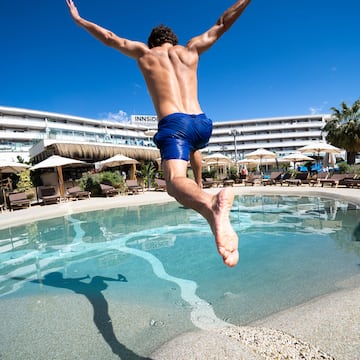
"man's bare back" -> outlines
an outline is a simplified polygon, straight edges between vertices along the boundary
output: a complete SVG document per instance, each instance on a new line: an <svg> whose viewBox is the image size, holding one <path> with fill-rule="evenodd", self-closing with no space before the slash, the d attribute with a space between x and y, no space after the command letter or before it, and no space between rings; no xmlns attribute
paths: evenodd
<svg viewBox="0 0 360 360"><path fill-rule="evenodd" d="M199 57L197 52L188 48L179 45L173 46L169 43L165 43L161 46L150 49L138 58L137 62L146 82L149 91L152 98L155 109L159 119L161 119L170 114L179 112L189 114L198 114L202 112L198 99L197 69Z"/></svg>

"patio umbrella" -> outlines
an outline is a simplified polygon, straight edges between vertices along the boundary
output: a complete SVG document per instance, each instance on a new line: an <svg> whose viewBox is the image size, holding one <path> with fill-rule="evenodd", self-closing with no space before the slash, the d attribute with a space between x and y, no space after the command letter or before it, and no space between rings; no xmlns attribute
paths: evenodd
<svg viewBox="0 0 360 360"><path fill-rule="evenodd" d="M310 161L315 161L315 159L307 156L301 153L292 153L294 154L290 154L282 158L281 160L292 162L294 163L294 168L296 168L296 164L297 162Z"/></svg>
<svg viewBox="0 0 360 360"><path fill-rule="evenodd" d="M301 153L316 153L317 155L317 165L319 165L319 159L320 153L322 153L337 154L341 152L341 149L322 141L317 142L311 143L302 147L298 149Z"/></svg>
<svg viewBox="0 0 360 360"><path fill-rule="evenodd" d="M277 157L276 154L270 151L263 148L259 148L261 149L257 149L257 150L247 154L245 156L246 159L258 159L261 167L264 158L265 159L274 159Z"/></svg>
<svg viewBox="0 0 360 360"><path fill-rule="evenodd" d="M207 162L203 162L202 165L205 166L218 165L225 166L223 165L227 165L230 163L226 161L209 161Z"/></svg>
<svg viewBox="0 0 360 360"><path fill-rule="evenodd" d="M297 150L301 152L302 153L318 153L316 154L323 153L328 153L337 154L341 152L341 149L338 148L325 142L320 141L318 142L311 143L302 147Z"/></svg>
<svg viewBox="0 0 360 360"><path fill-rule="evenodd" d="M207 155L202 158L206 163L211 162L220 162L229 164L232 163L232 160L228 157L220 153L215 153L213 154Z"/></svg>
<svg viewBox="0 0 360 360"><path fill-rule="evenodd" d="M216 163L217 169L217 174L219 174L219 165L225 166L223 165L229 165L233 163L233 161L228 157L220 153L213 153L215 154L210 154L202 157L202 160L205 161L205 166L208 165L215 165Z"/></svg>
<svg viewBox="0 0 360 360"><path fill-rule="evenodd" d="M242 159L237 161L237 164L242 166L243 167L247 168L247 166L252 167L252 166L256 166L256 168L259 164L259 160L253 159Z"/></svg>
<svg viewBox="0 0 360 360"><path fill-rule="evenodd" d="M26 169L30 168L30 166L26 164L19 163L10 161L0 161L0 179L2 180L2 175L3 173L7 174L12 173L18 173ZM4 204L4 208L6 209L7 207L6 200L5 202L6 196L6 190L11 191L12 189L11 181L9 178L6 180L0 182Z"/></svg>
<svg viewBox="0 0 360 360"><path fill-rule="evenodd" d="M292 153L294 154L290 154L282 158L282 160L293 162L309 161L313 161L316 160L312 158L302 154L303 153Z"/></svg>
<svg viewBox="0 0 360 360"><path fill-rule="evenodd" d="M29 168L31 167L29 165L15 162L7 161L0 161L0 173L17 173Z"/></svg>
<svg viewBox="0 0 360 360"><path fill-rule="evenodd" d="M34 171L33 170L45 168L57 168L59 187L60 191L60 195L63 196L65 192L62 167L77 166L92 166L91 164L78 160L64 157L56 155L51 156L45 160L31 167L30 170Z"/></svg>
<svg viewBox="0 0 360 360"><path fill-rule="evenodd" d="M256 164L259 162L257 160L251 159L241 159L243 160L239 160L238 159L237 164L243 165Z"/></svg>
<svg viewBox="0 0 360 360"><path fill-rule="evenodd" d="M139 162L138 161L132 158L125 156L121 154L118 154L114 156L99 162L100 167L103 168L119 166L131 164L136 164Z"/></svg>

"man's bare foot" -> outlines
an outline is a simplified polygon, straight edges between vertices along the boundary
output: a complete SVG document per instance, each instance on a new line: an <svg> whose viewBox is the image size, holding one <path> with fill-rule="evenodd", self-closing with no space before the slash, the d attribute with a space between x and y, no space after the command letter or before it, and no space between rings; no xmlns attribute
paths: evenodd
<svg viewBox="0 0 360 360"><path fill-rule="evenodd" d="M218 194L214 196L213 205L213 218L210 222L210 225L214 234L217 247L219 253L223 258L224 263L230 267L235 266L238 262L239 258L238 245L238 237L231 225L229 217L230 210L231 210L234 198L233 189L226 187L219 192Z"/></svg>

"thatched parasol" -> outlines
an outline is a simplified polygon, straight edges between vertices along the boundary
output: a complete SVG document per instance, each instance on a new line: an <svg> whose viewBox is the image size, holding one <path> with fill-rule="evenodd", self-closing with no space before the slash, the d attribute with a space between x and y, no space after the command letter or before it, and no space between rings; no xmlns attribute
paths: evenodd
<svg viewBox="0 0 360 360"><path fill-rule="evenodd" d="M120 153L125 156L138 160L146 160L144 161L156 160L160 155L159 151L157 148L121 145L103 144L81 144L59 143L54 143L46 149L50 150L53 154L80 159L85 159L92 162L101 161Z"/></svg>

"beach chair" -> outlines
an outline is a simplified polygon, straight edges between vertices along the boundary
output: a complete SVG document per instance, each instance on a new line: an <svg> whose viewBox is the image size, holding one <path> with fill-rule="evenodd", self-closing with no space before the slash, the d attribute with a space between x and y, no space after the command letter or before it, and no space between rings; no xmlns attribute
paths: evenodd
<svg viewBox="0 0 360 360"><path fill-rule="evenodd" d="M360 178L355 177L351 179L350 178L346 178L342 181L342 185L343 185L349 188L360 188Z"/></svg>
<svg viewBox="0 0 360 360"><path fill-rule="evenodd" d="M321 172L317 174L316 175L313 179L310 180L310 185L311 183L314 187L316 185L314 184L320 185L320 180L323 179L327 179L329 175L329 173L327 172Z"/></svg>
<svg viewBox="0 0 360 360"><path fill-rule="evenodd" d="M328 178L319 180L321 186L323 187L327 185L329 185L332 187L338 187L340 183L340 186L344 180L344 179L348 178L350 179L354 177L354 175L352 174L334 174Z"/></svg>
<svg viewBox="0 0 360 360"><path fill-rule="evenodd" d="M73 186L75 187L68 188L66 191L66 199L69 200L73 200L90 199L91 192L87 191L83 191L79 186Z"/></svg>
<svg viewBox="0 0 360 360"><path fill-rule="evenodd" d="M308 172L300 172L296 174L294 178L291 178L284 181L284 183L288 185L289 186L293 185L298 186L308 183L307 178L308 180Z"/></svg>
<svg viewBox="0 0 360 360"><path fill-rule="evenodd" d="M166 181L162 179L155 178L155 190L166 191Z"/></svg>
<svg viewBox="0 0 360 360"><path fill-rule="evenodd" d="M282 172L278 171L274 171L270 173L270 176L271 177L262 179L262 184L265 185L275 185L281 178Z"/></svg>
<svg viewBox="0 0 360 360"><path fill-rule="evenodd" d="M206 177L202 182L203 188L210 188L215 186L217 187L219 185L219 181L215 180L212 178Z"/></svg>
<svg viewBox="0 0 360 360"><path fill-rule="evenodd" d="M280 179L275 181L275 184L279 184L278 183L282 186L282 185L287 182L286 181L292 177L292 174L290 172L286 172L286 173L282 175Z"/></svg>
<svg viewBox="0 0 360 360"><path fill-rule="evenodd" d="M133 194L138 194L140 190L143 191L143 188L138 184L137 180L126 180L127 192Z"/></svg>
<svg viewBox="0 0 360 360"><path fill-rule="evenodd" d="M337 186L343 186L348 187L347 184L351 184L350 183L355 181L356 183L356 174L345 174L346 176L338 182Z"/></svg>
<svg viewBox="0 0 360 360"><path fill-rule="evenodd" d="M54 186L45 186L43 187L39 187L39 197L42 201L44 205L52 204L56 204L60 202L60 196L57 192Z"/></svg>
<svg viewBox="0 0 360 360"><path fill-rule="evenodd" d="M224 178L223 180L222 178L222 183L223 187L229 186L233 187L235 182L234 180L226 178Z"/></svg>
<svg viewBox="0 0 360 360"><path fill-rule="evenodd" d="M8 199L9 197L9 203L11 211L16 210L14 209L29 208L31 205L30 201L27 197L25 192L21 192L17 193L13 193L9 194Z"/></svg>
<svg viewBox="0 0 360 360"><path fill-rule="evenodd" d="M110 185L105 184L101 183L100 186L101 190L101 194L107 197L110 197L117 196L119 193L117 189Z"/></svg>
<svg viewBox="0 0 360 360"><path fill-rule="evenodd" d="M252 186L257 185L262 183L262 179L263 179L262 175L258 174L254 174L256 175L249 175L249 177L243 181L243 182L245 186L250 185Z"/></svg>

